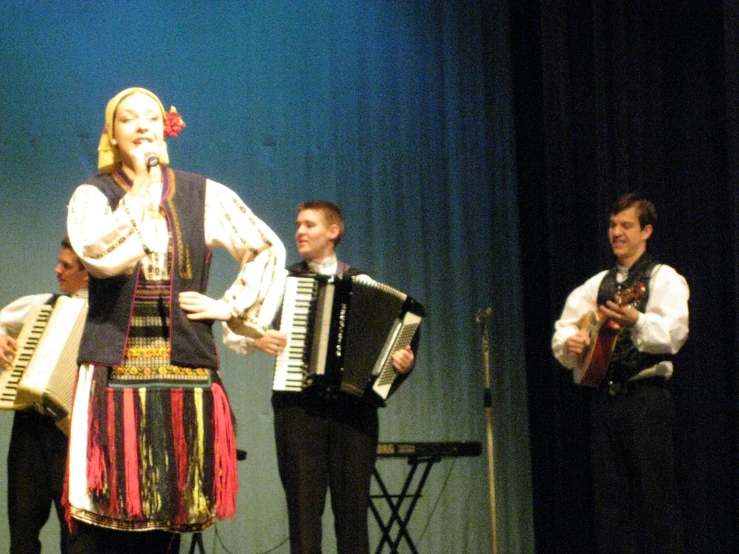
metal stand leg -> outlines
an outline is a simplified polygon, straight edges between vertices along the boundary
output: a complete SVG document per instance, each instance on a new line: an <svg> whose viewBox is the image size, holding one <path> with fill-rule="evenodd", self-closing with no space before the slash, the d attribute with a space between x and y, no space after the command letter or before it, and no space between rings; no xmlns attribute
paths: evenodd
<svg viewBox="0 0 739 554"><path fill-rule="evenodd" d="M198 554L205 554L205 551L202 539L202 533L198 532L192 535L189 552L189 554L194 554L197 546L198 550Z"/></svg>
<svg viewBox="0 0 739 554"><path fill-rule="evenodd" d="M407 461L411 467L399 494L390 494L376 467L373 473L382 494L370 496L370 509L382 532L382 539L374 554L380 554L387 543L391 553L396 553L403 540L413 554L419 554L407 529L409 522L418 500L421 496L423 488L433 465L441 459L437 456L430 457L412 457ZM383 498L390 509L390 515L386 523L372 499ZM424 464L420 479L416 482L415 490L409 493L419 466ZM410 503L405 508L405 514L401 513L405 499L410 499ZM394 525L399 526L394 538L392 533Z"/></svg>

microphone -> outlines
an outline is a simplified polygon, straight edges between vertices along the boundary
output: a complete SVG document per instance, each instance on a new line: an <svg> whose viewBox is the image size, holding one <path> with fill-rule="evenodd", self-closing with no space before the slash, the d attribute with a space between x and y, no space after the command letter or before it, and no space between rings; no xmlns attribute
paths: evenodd
<svg viewBox="0 0 739 554"><path fill-rule="evenodd" d="M152 153L153 154L148 154L146 157L146 164L147 168L155 167L155 166L159 165L159 159L157 155Z"/></svg>
<svg viewBox="0 0 739 554"><path fill-rule="evenodd" d="M483 323L492 316L492 308L488 307L487 309L483 310L484 309L479 309L476 314L475 319L477 323Z"/></svg>

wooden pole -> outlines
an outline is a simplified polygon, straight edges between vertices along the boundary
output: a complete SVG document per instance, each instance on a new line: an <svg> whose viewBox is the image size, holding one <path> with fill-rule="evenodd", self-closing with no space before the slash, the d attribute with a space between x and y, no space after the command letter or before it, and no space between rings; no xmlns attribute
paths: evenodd
<svg viewBox="0 0 739 554"><path fill-rule="evenodd" d="M495 492L494 449L494 443L491 382L487 321L492 315L492 308L488 307L486 310L479 309L476 315L476 322L481 324L481 331L482 347L484 367L484 382L485 386L484 395L484 403L486 423L487 449L488 474L491 528L491 534L492 554L498 554L497 539L497 516Z"/></svg>

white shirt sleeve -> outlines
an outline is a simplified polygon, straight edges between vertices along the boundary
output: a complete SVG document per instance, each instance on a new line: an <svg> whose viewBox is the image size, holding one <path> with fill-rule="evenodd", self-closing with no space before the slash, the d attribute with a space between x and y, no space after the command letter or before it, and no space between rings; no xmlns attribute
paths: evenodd
<svg viewBox="0 0 739 554"><path fill-rule="evenodd" d="M146 218L146 214L152 212L152 205L158 210L158 200L144 198L128 193L121 199L116 209L112 209L105 195L94 186L83 184L76 188L68 207L67 229L71 244L82 262L93 276L103 278L122 274L132 271L136 263L146 256L151 249L144 243L144 237L156 236L153 226L153 220Z"/></svg>
<svg viewBox="0 0 739 554"><path fill-rule="evenodd" d="M636 347L643 352L653 354L676 354L687 340L689 326L689 313L688 309L689 289L686 280L671 267L666 265L659 265L654 268L650 281L648 302L631 331L631 337ZM572 369L576 366L577 359L566 351L565 341L579 330L579 321L585 315L597 309L597 296L600 285L607 272L602 271L574 290L568 297L559 320L554 325L555 331L552 338L552 350L555 357L565 368Z"/></svg>
<svg viewBox="0 0 739 554"><path fill-rule="evenodd" d="M572 370L577 364L577 358L569 354L565 347L565 341L579 331L579 323L583 316L597 309L597 297L600 284L608 271L602 271L589 279L570 293L567 299L559 320L554 325L555 331L552 338L552 350L555 357L563 366Z"/></svg>
<svg viewBox="0 0 739 554"><path fill-rule="evenodd" d="M631 337L635 345L640 351L652 354L676 354L684 344L687 339L689 330L689 312L688 308L689 288L686 280L671 267L666 265L659 265L654 268L650 282L649 298L644 313L639 315L637 323L632 327Z"/></svg>
<svg viewBox="0 0 739 554"><path fill-rule="evenodd" d="M0 310L0 336L10 336L14 338L18 337L27 318L32 308L35 306L46 304L53 294L43 294L31 295L22 297L12 302Z"/></svg>
<svg viewBox="0 0 739 554"><path fill-rule="evenodd" d="M223 344L238 354L249 355L259 351L255 344L254 339L240 335L231 330L225 322L222 326Z"/></svg>
<svg viewBox="0 0 739 554"><path fill-rule="evenodd" d="M225 248L240 264L240 270L236 279L222 297L227 302L234 318L228 325L238 333L238 321L250 319L262 327L269 327L281 303L286 273L285 268L286 252L283 244L277 235L246 206L236 193L221 184L208 180L206 192L205 225L206 242L208 246Z"/></svg>

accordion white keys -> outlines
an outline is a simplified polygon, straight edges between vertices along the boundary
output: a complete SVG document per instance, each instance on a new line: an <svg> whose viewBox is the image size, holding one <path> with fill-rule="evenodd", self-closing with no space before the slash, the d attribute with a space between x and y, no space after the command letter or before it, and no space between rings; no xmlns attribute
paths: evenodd
<svg viewBox="0 0 739 554"><path fill-rule="evenodd" d="M273 390L297 392L315 386L342 391L375 404L383 404L395 390L394 384L399 374L392 365L392 354L410 344L425 314L425 309L420 303L398 290L373 280L366 276L310 276L289 276L286 281L280 328L287 336L287 343L283 352L276 357Z"/></svg>
<svg viewBox="0 0 739 554"><path fill-rule="evenodd" d="M60 296L54 305L40 305L33 308L17 339L18 348L12 366L0 374L0 410L18 410L32 408L53 418L58 428L68 435L71 418L72 395L77 373L77 354L88 308L87 300Z"/></svg>

